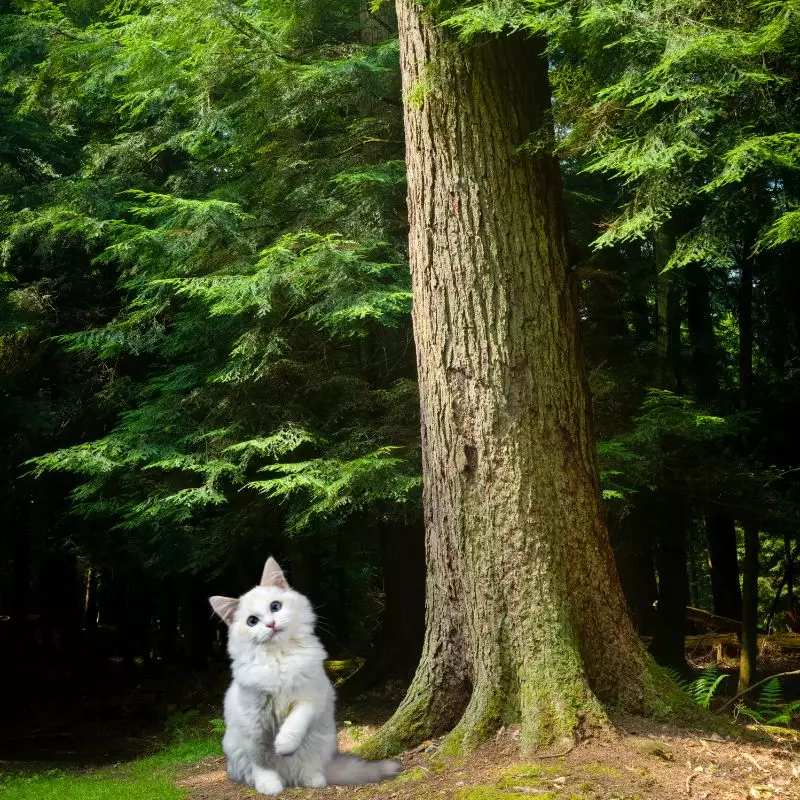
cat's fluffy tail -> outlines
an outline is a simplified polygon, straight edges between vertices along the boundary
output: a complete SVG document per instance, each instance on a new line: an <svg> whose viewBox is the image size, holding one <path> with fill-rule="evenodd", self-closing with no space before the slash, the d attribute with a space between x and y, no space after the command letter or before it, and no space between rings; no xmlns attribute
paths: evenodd
<svg viewBox="0 0 800 800"><path fill-rule="evenodd" d="M337 753L326 767L325 776L328 784L341 785L351 785L375 782L393 777L398 774L403 766L399 761L388 759L374 761L366 760L354 756Z"/></svg>

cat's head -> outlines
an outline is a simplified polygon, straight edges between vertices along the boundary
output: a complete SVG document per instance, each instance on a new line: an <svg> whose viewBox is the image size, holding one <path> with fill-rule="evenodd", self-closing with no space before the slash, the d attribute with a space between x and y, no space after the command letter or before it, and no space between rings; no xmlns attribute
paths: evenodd
<svg viewBox="0 0 800 800"><path fill-rule="evenodd" d="M262 646L270 647L285 644L292 640L301 639L313 633L315 618L311 605L307 598L291 588L277 562L270 556L265 565L260 584L238 598L216 596L209 598L211 607L229 627L229 649L232 655L243 647Z"/></svg>

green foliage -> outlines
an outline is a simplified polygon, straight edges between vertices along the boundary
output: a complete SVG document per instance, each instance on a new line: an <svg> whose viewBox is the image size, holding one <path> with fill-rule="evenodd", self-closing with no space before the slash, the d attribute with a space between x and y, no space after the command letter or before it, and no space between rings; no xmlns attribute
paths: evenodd
<svg viewBox="0 0 800 800"><path fill-rule="evenodd" d="M76 774L54 770L32 775L1 776L0 795L6 800L112 800L119 797L123 800L180 800L184 795L184 791L175 785L174 778L179 768L222 753L218 736L208 737L207 726L185 718L177 725L175 720L169 726L174 742L155 754L138 760L108 768Z"/></svg>
<svg viewBox="0 0 800 800"><path fill-rule="evenodd" d="M669 668L664 668L664 672L684 691L688 694L697 705L705 709L709 708L712 700L722 682L730 676L725 673L721 673L717 665L711 665L703 670L693 681L688 681L676 670Z"/></svg>
<svg viewBox="0 0 800 800"><path fill-rule="evenodd" d="M335 459L318 459L302 462L273 464L262 467L260 471L278 475L274 478L250 482L247 486L272 499L294 499L296 509L287 516L287 531L298 533L308 528L314 519L335 520L377 504L386 503L404 504L416 495L421 483L420 475L404 459L393 456L396 448L385 447L360 457L346 461Z"/></svg>
<svg viewBox="0 0 800 800"><path fill-rule="evenodd" d="M791 726L792 716L800 711L800 699L788 703L783 701L783 693L780 679L776 677L766 682L761 690L755 708L740 703L736 708L736 714L743 715L761 724L777 726ZM698 706L707 709L723 681L731 676L721 672L716 665L711 665L703 670L697 678L690 682L674 669L665 668L664 672L688 694Z"/></svg>
<svg viewBox="0 0 800 800"><path fill-rule="evenodd" d="M704 670L689 686L689 692L697 704L703 708L709 708L711 701L720 685L729 675L720 672L716 666L712 665Z"/></svg>
<svg viewBox="0 0 800 800"><path fill-rule="evenodd" d="M667 477L674 483L693 484L709 492L739 491L740 482L753 483L753 491L759 478L744 476L726 454L725 448L732 445L738 435L752 423L752 416L745 414L732 414L722 418L697 408L692 400L662 389L648 389L632 431L613 439L599 443L598 450L601 466L601 481L606 499L624 500L636 492L653 491L663 486Z"/></svg>
<svg viewBox="0 0 800 800"><path fill-rule="evenodd" d="M762 687L755 707L751 708L743 704L737 707L737 713L745 716L760 724L775 726L791 726L793 714L800 712L800 700L789 702L783 702L783 692L780 679L776 677L770 680Z"/></svg>
<svg viewBox="0 0 800 800"><path fill-rule="evenodd" d="M582 149L592 157L587 169L614 175L627 189L622 211L594 243L600 248L647 236L690 208L697 209L695 228L681 233L692 240L692 258L717 268L743 247L753 249L757 238L748 225L773 231L786 206L797 202L793 183L783 179L800 165L791 74L798 43L787 22L797 11L771 2L715 6L695 0L673 4L587 3L579 13L585 50L608 60L595 66L594 103L572 127L563 147ZM759 237L757 246L766 250L790 239L789 227L783 226L783 240L772 234ZM735 212L740 216L738 230L724 224ZM706 249L700 246L705 239L715 243ZM668 266L681 266L676 258Z"/></svg>
<svg viewBox="0 0 800 800"><path fill-rule="evenodd" d="M334 532L353 514L382 519L416 513L419 481L413 363L409 324L410 290L402 223L397 221L405 190L400 119L384 101L399 98L396 40L361 45L357 3L302 7L280 3L236 7L206 0L183 3L161 0L152 6L115 5L88 17L42 3L30 15L43 30L41 63L20 78L19 109L68 130L82 149L71 170L53 175L47 196L12 215L2 248L9 275L22 271L30 252L45 260L68 242L91 274L109 275L122 299L111 317L54 333L62 351L94 364L104 383L98 394L116 415L102 433L28 455L29 466L38 477L62 473L78 479L71 496L77 513L120 532L112 545L155 570L200 570L236 557L229 538L259 538L266 515L275 529L297 533ZM106 552L109 540L81 540L86 551Z"/></svg>

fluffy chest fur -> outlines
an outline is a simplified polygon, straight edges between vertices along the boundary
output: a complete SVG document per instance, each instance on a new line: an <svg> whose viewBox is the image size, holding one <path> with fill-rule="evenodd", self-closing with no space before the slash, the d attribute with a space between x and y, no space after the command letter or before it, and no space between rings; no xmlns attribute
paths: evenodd
<svg viewBox="0 0 800 800"><path fill-rule="evenodd" d="M333 707L333 690L322 666L325 653L320 646L295 646L291 649L281 648L245 648L233 658L233 666L232 698L239 713L251 724L260 724L265 730L276 731L299 701L311 703L321 713Z"/></svg>

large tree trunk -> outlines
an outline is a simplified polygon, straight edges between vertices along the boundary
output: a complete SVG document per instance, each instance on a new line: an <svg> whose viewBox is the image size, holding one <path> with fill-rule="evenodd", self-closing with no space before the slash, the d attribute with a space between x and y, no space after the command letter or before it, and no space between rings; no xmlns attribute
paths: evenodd
<svg viewBox="0 0 800 800"><path fill-rule="evenodd" d="M426 634L422 658L405 700L368 750L372 753L388 752L455 725L448 742L452 750L468 746L505 721L519 720L526 745L549 741L581 724L605 719L599 699L631 711L645 710L654 676L626 611L601 510L586 388L579 351L576 288L567 268L558 163L548 151L549 88L543 39L520 34L477 38L464 46L432 23L430 10L399 0L398 14L405 99L413 311L420 389L427 563Z"/></svg>

